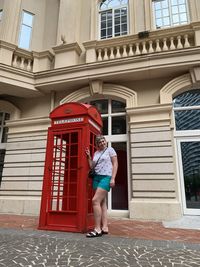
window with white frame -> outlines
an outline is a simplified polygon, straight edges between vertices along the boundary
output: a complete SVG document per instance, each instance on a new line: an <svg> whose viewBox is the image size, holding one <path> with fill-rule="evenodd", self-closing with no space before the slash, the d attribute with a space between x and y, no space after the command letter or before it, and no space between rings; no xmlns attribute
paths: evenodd
<svg viewBox="0 0 200 267"><path fill-rule="evenodd" d="M170 27L179 25L186 24L189 22L188 8L187 4L187 0L153 0L153 9L154 13L155 25L157 29L162 28Z"/></svg>
<svg viewBox="0 0 200 267"><path fill-rule="evenodd" d="M20 31L19 40L19 47L25 49L30 49L31 38L32 36L33 21L34 15L26 11L23 11L22 14L22 19Z"/></svg>
<svg viewBox="0 0 200 267"><path fill-rule="evenodd" d="M195 89L197 90L188 91L181 94L174 98L173 102L173 106L175 118L175 125L176 131L196 130L200 130L200 89Z"/></svg>
<svg viewBox="0 0 200 267"><path fill-rule="evenodd" d="M127 129L126 128L126 120L125 105L126 104L119 101L108 99L110 100L104 99L100 100L91 101L90 104L96 107L101 114L102 119L103 123L103 135L115 135L126 134Z"/></svg>
<svg viewBox="0 0 200 267"><path fill-rule="evenodd" d="M99 6L100 34L100 39L105 39L119 36L128 34L128 0L105 0L101 2Z"/></svg>
<svg viewBox="0 0 200 267"><path fill-rule="evenodd" d="M7 139L8 127L6 127L5 122L10 119L10 114L5 112L0 112L0 183L1 185L2 174L4 162L5 150L5 144L7 141Z"/></svg>

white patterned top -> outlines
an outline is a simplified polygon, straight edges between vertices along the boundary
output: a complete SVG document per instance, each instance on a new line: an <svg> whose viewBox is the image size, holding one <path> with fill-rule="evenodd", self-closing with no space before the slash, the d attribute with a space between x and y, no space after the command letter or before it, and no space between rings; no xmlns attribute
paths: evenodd
<svg viewBox="0 0 200 267"><path fill-rule="evenodd" d="M98 159L99 159L99 160L96 166L95 167L95 172L99 175L105 175L112 176L112 167L113 169L111 158L118 155L117 154L116 152L112 147L108 147L105 151L105 149L102 151L97 151L94 153L93 160L93 161L95 165ZM99 158L100 157L100 159Z"/></svg>

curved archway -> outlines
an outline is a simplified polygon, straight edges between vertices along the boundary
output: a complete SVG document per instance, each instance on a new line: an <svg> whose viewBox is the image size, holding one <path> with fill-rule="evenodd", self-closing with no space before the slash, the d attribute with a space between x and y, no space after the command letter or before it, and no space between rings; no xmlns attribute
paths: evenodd
<svg viewBox="0 0 200 267"><path fill-rule="evenodd" d="M135 91L128 88L120 85L110 84L103 84L102 87L102 91L95 95L110 96L120 99L123 99L126 103L126 107L129 108L136 107L137 105L137 94ZM67 102L80 101L83 99L89 98L89 97L93 96L93 93L91 91L89 86L81 89L70 94L60 101L60 104L67 103Z"/></svg>
<svg viewBox="0 0 200 267"><path fill-rule="evenodd" d="M163 104L168 103L172 103L172 100L173 96L184 91L185 89L190 90L194 88L191 88L192 84L192 80L190 74L185 74L173 79L164 86L160 91L160 103Z"/></svg>
<svg viewBox="0 0 200 267"><path fill-rule="evenodd" d="M6 112L10 114L12 120L13 119L19 119L21 114L21 113L20 109L19 109L11 103L7 101L1 100L0 101L0 110Z"/></svg>

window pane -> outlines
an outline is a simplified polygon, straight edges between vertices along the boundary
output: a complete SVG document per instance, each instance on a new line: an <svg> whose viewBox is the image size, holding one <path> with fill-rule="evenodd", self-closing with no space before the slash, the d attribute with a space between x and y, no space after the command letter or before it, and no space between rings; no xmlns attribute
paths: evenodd
<svg viewBox="0 0 200 267"><path fill-rule="evenodd" d="M120 26L115 26L115 34L120 33Z"/></svg>
<svg viewBox="0 0 200 267"><path fill-rule="evenodd" d="M107 16L105 12L101 13L101 21L105 21Z"/></svg>
<svg viewBox="0 0 200 267"><path fill-rule="evenodd" d="M128 25L124 24L123 23L121 31L127 33L127 26Z"/></svg>
<svg viewBox="0 0 200 267"><path fill-rule="evenodd" d="M91 101L90 104L96 107L99 112L99 113L103 114L107 114L108 112L108 100L94 100L96 101Z"/></svg>
<svg viewBox="0 0 200 267"><path fill-rule="evenodd" d="M121 10L121 15L123 16L127 16L127 8L123 8L119 9Z"/></svg>
<svg viewBox="0 0 200 267"><path fill-rule="evenodd" d="M168 6L168 0L163 0L161 1L162 7L163 8L169 7Z"/></svg>
<svg viewBox="0 0 200 267"><path fill-rule="evenodd" d="M178 3L181 4L186 4L186 1L184 0L178 0Z"/></svg>
<svg viewBox="0 0 200 267"><path fill-rule="evenodd" d="M103 123L103 135L108 135L108 118L107 117L103 117L102 119Z"/></svg>
<svg viewBox="0 0 200 267"><path fill-rule="evenodd" d="M112 28L108 28L107 33L107 37L112 37Z"/></svg>
<svg viewBox="0 0 200 267"><path fill-rule="evenodd" d="M176 0L171 0L172 5L177 5L178 3L178 1Z"/></svg>
<svg viewBox="0 0 200 267"><path fill-rule="evenodd" d="M106 30L101 30L101 38L105 38L106 36Z"/></svg>
<svg viewBox="0 0 200 267"><path fill-rule="evenodd" d="M167 17L163 19L163 24L166 26L170 25L170 21L168 17Z"/></svg>
<svg viewBox="0 0 200 267"><path fill-rule="evenodd" d="M106 27L106 22L105 21L101 21L101 29L105 29Z"/></svg>
<svg viewBox="0 0 200 267"><path fill-rule="evenodd" d="M121 22L124 23L128 24L127 23L127 16L122 16L121 18Z"/></svg>
<svg viewBox="0 0 200 267"><path fill-rule="evenodd" d="M107 25L107 27L112 27L112 20L108 20Z"/></svg>
<svg viewBox="0 0 200 267"><path fill-rule="evenodd" d="M24 24L31 27L32 25L33 19L33 15L29 13L25 12L23 14L23 24Z"/></svg>
<svg viewBox="0 0 200 267"><path fill-rule="evenodd" d="M187 22L187 18L186 14L181 14L180 17L180 21L183 22Z"/></svg>
<svg viewBox="0 0 200 267"><path fill-rule="evenodd" d="M32 29L31 28L24 25L22 25L20 39L19 43L19 47L26 49L29 49L30 45L31 31Z"/></svg>
<svg viewBox="0 0 200 267"><path fill-rule="evenodd" d="M161 8L161 3L159 2L154 2L155 11L156 10L160 10Z"/></svg>
<svg viewBox="0 0 200 267"><path fill-rule="evenodd" d="M199 130L200 128L200 110L188 110L186 111L175 111L175 116L176 130Z"/></svg>
<svg viewBox="0 0 200 267"><path fill-rule="evenodd" d="M115 17L119 17L120 15L120 9L116 9L114 13L115 15Z"/></svg>
<svg viewBox="0 0 200 267"><path fill-rule="evenodd" d="M115 18L115 25L120 25L120 17L116 17L118 18Z"/></svg>
<svg viewBox="0 0 200 267"><path fill-rule="evenodd" d="M174 15L172 16L173 20L173 23L178 23L179 21L179 16L178 15Z"/></svg>
<svg viewBox="0 0 200 267"><path fill-rule="evenodd" d="M173 103L174 107L179 107L196 106L200 106L200 90L191 90L193 91L188 91L181 94L174 98L174 99Z"/></svg>
<svg viewBox="0 0 200 267"><path fill-rule="evenodd" d="M200 163L200 142L181 142L181 151L183 168L184 182L185 191L186 203L187 208L198 209L199 209L200 205L200 193L199 195L200 189L200 167L199 169Z"/></svg>
<svg viewBox="0 0 200 267"><path fill-rule="evenodd" d="M113 135L120 134L126 134L126 117L124 116L120 116L118 117L113 117L112 120L112 133Z"/></svg>
<svg viewBox="0 0 200 267"><path fill-rule="evenodd" d="M122 112L126 112L125 111L126 104L119 101L113 100L112 101L112 113Z"/></svg>
<svg viewBox="0 0 200 267"><path fill-rule="evenodd" d="M156 14L156 18L161 18L162 14L161 15L161 10L157 10L159 11L156 11L155 16Z"/></svg>
<svg viewBox="0 0 200 267"><path fill-rule="evenodd" d="M113 20L112 19L112 11L108 11L110 12L107 12L107 19Z"/></svg>
<svg viewBox="0 0 200 267"><path fill-rule="evenodd" d="M181 13L185 13L186 11L186 6L185 5L181 5L179 6L179 10Z"/></svg>
<svg viewBox="0 0 200 267"><path fill-rule="evenodd" d="M106 1L108 2L108 7L111 8L118 6L121 4L119 0L114 0L110 1Z"/></svg>
<svg viewBox="0 0 200 267"><path fill-rule="evenodd" d="M157 28L162 26L162 19L157 19L156 22L156 26Z"/></svg>
<svg viewBox="0 0 200 267"><path fill-rule="evenodd" d="M167 9L163 9L163 15L164 17L169 16L169 10Z"/></svg>
<svg viewBox="0 0 200 267"><path fill-rule="evenodd" d="M177 14L178 12L178 6L173 6L172 9L172 14Z"/></svg>

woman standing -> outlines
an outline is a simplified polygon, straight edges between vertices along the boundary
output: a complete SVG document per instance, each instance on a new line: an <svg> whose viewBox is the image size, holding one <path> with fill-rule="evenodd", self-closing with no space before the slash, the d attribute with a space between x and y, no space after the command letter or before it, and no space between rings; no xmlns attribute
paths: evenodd
<svg viewBox="0 0 200 267"><path fill-rule="evenodd" d="M101 136L97 136L95 142L96 142L97 150L94 154L93 159L91 157L90 152L88 148L86 149L86 153L90 167L90 168L94 167L96 175L93 179L93 188L95 192L92 202L94 215L95 227L93 231L87 233L86 237L98 237L103 235L101 234L108 234L107 208L107 202L106 204L107 195L110 190L110 188L115 186L115 178L117 173L118 165L117 155L115 151L112 147L107 147L107 143L104 136L100 135Z"/></svg>

